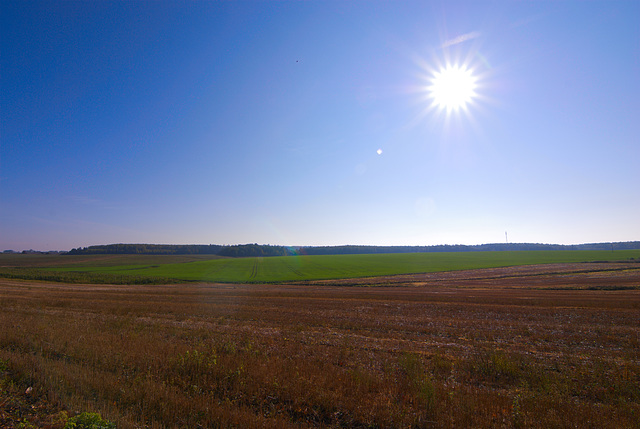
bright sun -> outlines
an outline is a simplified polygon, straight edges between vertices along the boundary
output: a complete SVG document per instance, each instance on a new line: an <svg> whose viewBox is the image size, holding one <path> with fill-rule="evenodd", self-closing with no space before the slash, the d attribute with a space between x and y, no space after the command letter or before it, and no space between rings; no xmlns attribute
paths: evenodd
<svg viewBox="0 0 640 429"><path fill-rule="evenodd" d="M466 109L467 103L471 102L476 95L475 91L477 78L473 75L472 71L464 67L454 66L447 66L439 71L435 72L431 80L431 84L428 89L435 105L448 111L461 109Z"/></svg>

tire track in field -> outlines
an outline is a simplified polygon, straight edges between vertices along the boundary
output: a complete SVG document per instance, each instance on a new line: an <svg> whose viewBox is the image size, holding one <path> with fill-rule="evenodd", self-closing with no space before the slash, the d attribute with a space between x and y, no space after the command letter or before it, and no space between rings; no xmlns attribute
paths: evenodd
<svg viewBox="0 0 640 429"><path fill-rule="evenodd" d="M293 273L301 279L305 278L305 276L302 271L301 271L293 265L292 264L289 260L286 266L289 271Z"/></svg>
<svg viewBox="0 0 640 429"><path fill-rule="evenodd" d="M259 263L260 263L262 258L255 258L254 261L252 268L252 270L250 274L249 279L256 279L258 274L259 268Z"/></svg>

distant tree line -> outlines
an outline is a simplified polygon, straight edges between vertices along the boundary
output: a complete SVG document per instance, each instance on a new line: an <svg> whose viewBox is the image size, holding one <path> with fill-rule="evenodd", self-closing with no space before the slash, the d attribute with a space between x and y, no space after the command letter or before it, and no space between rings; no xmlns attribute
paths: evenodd
<svg viewBox="0 0 640 429"><path fill-rule="evenodd" d="M286 248L282 246L263 245L253 244L246 244L242 245L223 246L218 255L223 256L232 257L263 256L263 257L278 256L286 256L290 254Z"/></svg>
<svg viewBox="0 0 640 429"><path fill-rule="evenodd" d="M195 254L218 254L223 246L217 245L176 245L154 244L110 244L108 245L97 245L79 248L75 248L68 252L69 255L106 254L137 254L160 255Z"/></svg>
<svg viewBox="0 0 640 429"><path fill-rule="evenodd" d="M73 255L102 254L136 254L159 255L216 255L228 257L263 257L297 255L330 255L353 254L445 252L498 251L572 250L627 250L640 249L640 240L631 242L595 243L572 245L544 244L534 243L500 243L476 245L444 245L422 246L359 246L355 245L333 246L309 246L291 247L253 244L233 245L169 245L147 244L120 244L98 245L73 249L66 254Z"/></svg>
<svg viewBox="0 0 640 429"><path fill-rule="evenodd" d="M135 254L158 255L215 255L231 257L282 256L289 254L286 248L282 246L278 246L251 244L224 246L226 245L192 245L138 244L112 244L108 245L97 245L73 249L66 254L71 255L106 254Z"/></svg>
<svg viewBox="0 0 640 429"><path fill-rule="evenodd" d="M389 253L413 253L436 252L501 251L526 251L549 250L627 250L640 249L640 241L631 241L633 242L599 243L595 243L572 245L544 244L536 243L501 243L474 245L444 245L422 246L358 246L354 245L336 246L318 246L300 247L294 248L296 253L310 255L360 254Z"/></svg>

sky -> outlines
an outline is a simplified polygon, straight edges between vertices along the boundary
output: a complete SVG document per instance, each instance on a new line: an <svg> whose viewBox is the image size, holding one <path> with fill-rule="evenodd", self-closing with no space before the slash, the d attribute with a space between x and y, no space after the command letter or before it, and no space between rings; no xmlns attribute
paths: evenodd
<svg viewBox="0 0 640 429"><path fill-rule="evenodd" d="M640 240L640 1L276 1L40 2L3 0L0 5L0 250L67 250L77 247L109 243L329 245L422 245L515 242L568 244ZM473 75L474 93L457 109L437 104L432 93L436 76L449 66Z"/></svg>

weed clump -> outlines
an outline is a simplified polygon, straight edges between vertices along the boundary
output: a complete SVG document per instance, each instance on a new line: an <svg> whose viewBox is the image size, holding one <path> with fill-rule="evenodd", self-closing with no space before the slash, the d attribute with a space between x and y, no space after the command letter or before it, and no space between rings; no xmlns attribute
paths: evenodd
<svg viewBox="0 0 640 429"><path fill-rule="evenodd" d="M96 413L90 413L86 412L78 415L69 419L65 425L64 429L116 429L115 423L110 422L103 419L100 414Z"/></svg>
<svg viewBox="0 0 640 429"><path fill-rule="evenodd" d="M426 371L421 361L417 355L412 353L405 353L400 356L398 363L400 368L399 387L399 391L401 398L414 403L428 415L432 413L435 407L435 387L430 376Z"/></svg>

